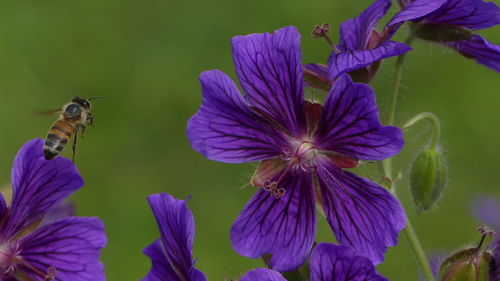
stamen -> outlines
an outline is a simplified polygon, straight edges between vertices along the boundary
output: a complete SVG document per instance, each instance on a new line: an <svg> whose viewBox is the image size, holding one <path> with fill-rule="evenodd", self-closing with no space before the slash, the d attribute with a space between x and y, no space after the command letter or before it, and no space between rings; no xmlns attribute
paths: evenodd
<svg viewBox="0 0 500 281"><path fill-rule="evenodd" d="M322 24L324 25L318 26L320 25L315 25L311 33L311 36L316 39L317 38L325 38L325 39L330 46L331 46L333 50L336 54L340 53L340 51L333 43L330 39L327 34L328 33L330 28L330 24L326 23Z"/></svg>
<svg viewBox="0 0 500 281"><path fill-rule="evenodd" d="M283 188L277 188L272 191L272 195L277 199L281 198L285 193L287 191Z"/></svg>
<svg viewBox="0 0 500 281"><path fill-rule="evenodd" d="M47 276L46 274L45 279L46 281L50 281L55 280L55 279L57 272L56 268L51 266L47 270Z"/></svg>
<svg viewBox="0 0 500 281"><path fill-rule="evenodd" d="M483 244L486 237L494 238L496 236L496 232L487 226L485 225L480 226L482 227L477 228L478 232L482 235L481 239L477 247L476 246L476 250L480 250Z"/></svg>

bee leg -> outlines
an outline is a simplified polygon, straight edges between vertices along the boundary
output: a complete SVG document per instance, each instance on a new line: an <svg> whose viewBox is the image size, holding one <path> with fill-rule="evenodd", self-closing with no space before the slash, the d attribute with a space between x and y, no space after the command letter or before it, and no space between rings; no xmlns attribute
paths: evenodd
<svg viewBox="0 0 500 281"><path fill-rule="evenodd" d="M95 126L93 122L93 117L90 113L89 111L87 118L87 123L90 124L94 129L95 127Z"/></svg>
<svg viewBox="0 0 500 281"><path fill-rule="evenodd" d="M84 134L86 127L82 125L80 125L81 131L81 138L83 139L84 138Z"/></svg>
<svg viewBox="0 0 500 281"><path fill-rule="evenodd" d="M74 135L74 139L72 147L72 162L75 163L76 146L78 137L78 127Z"/></svg>

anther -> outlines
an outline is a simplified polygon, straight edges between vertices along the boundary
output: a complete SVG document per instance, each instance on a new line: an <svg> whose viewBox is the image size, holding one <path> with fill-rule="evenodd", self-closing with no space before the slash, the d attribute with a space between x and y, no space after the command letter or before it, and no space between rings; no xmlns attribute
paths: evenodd
<svg viewBox="0 0 500 281"><path fill-rule="evenodd" d="M281 198L285 193L285 189L283 188L277 188L272 191L273 196L277 199Z"/></svg>
<svg viewBox="0 0 500 281"><path fill-rule="evenodd" d="M45 276L45 281L50 281L55 280L55 279L57 272L56 268L51 266L47 270L47 274Z"/></svg>
<svg viewBox="0 0 500 281"><path fill-rule="evenodd" d="M263 189L266 191L271 191L277 187L277 182L274 182L266 181L263 186Z"/></svg>
<svg viewBox="0 0 500 281"><path fill-rule="evenodd" d="M482 236L480 241L476 249L478 251L480 250L483 244L486 237L494 238L496 236L496 232L487 226L486 225L482 225L482 226L477 228L478 231L481 235Z"/></svg>
<svg viewBox="0 0 500 281"><path fill-rule="evenodd" d="M494 238L496 236L496 232L487 226L485 225L480 226L482 227L477 228L478 232L483 236L487 236L491 238Z"/></svg>
<svg viewBox="0 0 500 281"><path fill-rule="evenodd" d="M311 36L316 39L317 38L325 38L325 39L332 48L335 54L336 52L336 54L340 53L340 51L333 43L330 39L327 34L328 33L330 28L330 24L326 23L324 23L324 24L320 26L316 24L311 32Z"/></svg>

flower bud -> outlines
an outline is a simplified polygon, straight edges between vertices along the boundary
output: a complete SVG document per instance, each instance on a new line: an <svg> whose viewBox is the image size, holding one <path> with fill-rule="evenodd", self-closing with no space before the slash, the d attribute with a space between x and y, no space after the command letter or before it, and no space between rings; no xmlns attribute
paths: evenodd
<svg viewBox="0 0 500 281"><path fill-rule="evenodd" d="M415 160L412 165L410 177L410 188L414 201L419 212L428 210L438 201L446 185L447 177L447 170L444 158L440 152L433 148L429 148L420 152L420 153Z"/></svg>
<svg viewBox="0 0 500 281"><path fill-rule="evenodd" d="M491 258L491 254L486 251L482 251L476 247L472 247L456 252L446 259L441 265L439 272L439 281L487 281L488 273L488 268Z"/></svg>

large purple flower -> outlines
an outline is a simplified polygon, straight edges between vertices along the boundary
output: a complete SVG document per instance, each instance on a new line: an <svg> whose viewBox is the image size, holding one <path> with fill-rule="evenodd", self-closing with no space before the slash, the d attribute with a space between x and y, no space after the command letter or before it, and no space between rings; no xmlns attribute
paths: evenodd
<svg viewBox="0 0 500 281"><path fill-rule="evenodd" d="M390 34L385 30L381 33L375 29L380 19L382 19L391 5L391 0L376 0L370 6L355 18L350 19L340 25L340 40L336 50L332 51L329 57L328 64L326 68L319 64L312 64L306 65L304 71L318 79L330 81L337 78L343 73L349 72L358 81L368 82L373 77L379 66L381 60L386 58L403 54L413 49L405 44L390 40ZM326 77L323 75L327 73Z"/></svg>
<svg viewBox="0 0 500 281"><path fill-rule="evenodd" d="M50 280L67 280L78 281L105 280L103 265L99 260L99 251L106 245L106 238L103 224L98 218L78 217L71 216L54 220L54 216L48 220L43 221L47 212L83 185L83 180L72 162L60 156L48 162L43 155L43 139L35 139L26 143L20 150L15 158L12 170L12 176L13 198L9 207L1 194L0 197L0 276L2 280Z"/></svg>
<svg viewBox="0 0 500 281"><path fill-rule="evenodd" d="M247 257L256 258L266 253L273 254L269 264L277 271L288 271L299 267L305 260L313 244L316 226L315 201L321 205L337 239L341 244L350 245L360 254L367 256L375 263L381 262L387 247L396 245L398 233L405 225L405 217L400 203L382 187L343 169L356 166L359 159L380 160L397 154L403 146L402 133L398 128L382 126L379 122L377 108L373 91L368 85L353 83L347 74L341 75L328 95L324 105L313 104L304 100L303 77L301 63L300 36L295 27L287 27L270 34L266 33L237 36L232 39L233 56L237 73L246 96L242 96L233 81L221 71L215 70L204 72L200 77L203 95L203 104L198 112L188 121L187 134L193 148L211 160L233 163L263 160L251 182L261 188L247 204L231 229L231 238L233 246L238 253Z"/></svg>
<svg viewBox="0 0 500 281"><path fill-rule="evenodd" d="M357 255L352 248L345 246L341 246L325 243L321 243L314 248L310 260L311 281L387 281L387 279L378 274L375 269L370 260L365 257ZM279 272L264 268L258 268L246 273L239 281L287 281Z"/></svg>
<svg viewBox="0 0 500 281"><path fill-rule="evenodd" d="M415 29L419 37L442 43L454 49L466 57L473 58L479 63L499 72L500 72L500 46L489 42L483 37L473 33L469 30L479 30L495 26L500 24L500 8L494 3L481 0L401 0L404 6L402 10L394 16L387 25L393 30L397 29L400 25L406 21L412 21L418 23Z"/></svg>
<svg viewBox="0 0 500 281"><path fill-rule="evenodd" d="M193 244L194 234L194 223L193 216L186 204L186 200L179 200L174 198L168 194L161 193L148 196L148 200L159 227L161 238L157 240L144 249L143 253L150 257L152 262L152 267L147 276L142 279L144 281L205 281L206 279L203 273L195 268L191 252Z"/></svg>

